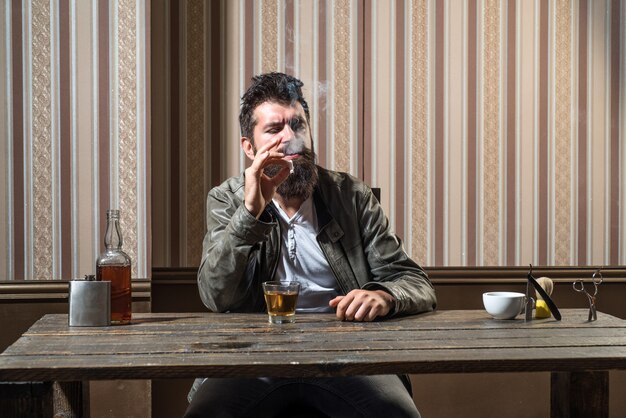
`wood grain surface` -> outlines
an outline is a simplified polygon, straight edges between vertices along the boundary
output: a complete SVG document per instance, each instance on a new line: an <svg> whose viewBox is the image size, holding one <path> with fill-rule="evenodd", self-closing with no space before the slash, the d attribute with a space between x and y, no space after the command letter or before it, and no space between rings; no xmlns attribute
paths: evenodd
<svg viewBox="0 0 626 418"><path fill-rule="evenodd" d="M398 373L454 373L544 371L563 372L626 369L626 321L599 312L597 322L587 322L587 309L564 309L562 322L548 319L525 322L522 314L515 320L495 320L482 310L443 311L370 323L340 322L331 314L300 314L294 324L271 325L264 314L167 313L134 314L132 325L88 328L68 327L66 314L45 315L0 356L0 381L71 381L109 379L138 379L194 377L313 376L335 376Z"/></svg>

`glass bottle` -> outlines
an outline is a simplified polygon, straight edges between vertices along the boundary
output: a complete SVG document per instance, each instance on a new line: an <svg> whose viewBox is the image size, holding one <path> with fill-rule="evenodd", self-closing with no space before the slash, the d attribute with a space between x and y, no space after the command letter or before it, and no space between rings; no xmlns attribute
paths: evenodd
<svg viewBox="0 0 626 418"><path fill-rule="evenodd" d="M96 280L111 281L111 324L126 324L130 323L131 317L131 305L132 301L131 286L131 259L122 249L123 241L119 223L119 210L107 210L107 227L104 241L105 245L105 251L98 258L96 264Z"/></svg>

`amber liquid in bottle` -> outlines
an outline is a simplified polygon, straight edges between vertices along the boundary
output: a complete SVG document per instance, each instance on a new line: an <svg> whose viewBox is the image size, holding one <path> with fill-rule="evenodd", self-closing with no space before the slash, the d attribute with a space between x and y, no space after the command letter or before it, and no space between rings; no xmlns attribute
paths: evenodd
<svg viewBox="0 0 626 418"><path fill-rule="evenodd" d="M97 275L102 281L111 281L111 322L114 324L127 324L131 322L132 306L131 283L131 266L104 265L97 267Z"/></svg>
<svg viewBox="0 0 626 418"><path fill-rule="evenodd" d="M107 210L107 226L104 243L105 243L105 251L98 258L96 264L96 280L107 281L111 281L111 324L129 324L131 320L132 310L131 275L131 259L122 249L123 242L119 222L119 210Z"/></svg>

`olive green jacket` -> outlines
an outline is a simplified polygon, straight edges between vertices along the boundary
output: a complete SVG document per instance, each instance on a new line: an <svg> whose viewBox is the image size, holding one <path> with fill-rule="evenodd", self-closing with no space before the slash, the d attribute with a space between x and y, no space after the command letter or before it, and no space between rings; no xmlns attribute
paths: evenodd
<svg viewBox="0 0 626 418"><path fill-rule="evenodd" d="M318 167L319 181L314 193L314 201L320 230L317 240L338 282L341 292L345 294L354 289L384 289L396 299L393 314L411 314L434 310L436 306L435 292L425 272L404 252L401 242L390 229L388 220L370 188L361 181L347 174L331 171ZM202 260L198 275L199 292L204 304L213 312L261 312L265 309L261 283L274 277L280 255L281 235L275 207L270 203L258 221L246 208L243 201L244 179L243 174L229 179L209 192L207 200L207 233L204 238Z"/></svg>

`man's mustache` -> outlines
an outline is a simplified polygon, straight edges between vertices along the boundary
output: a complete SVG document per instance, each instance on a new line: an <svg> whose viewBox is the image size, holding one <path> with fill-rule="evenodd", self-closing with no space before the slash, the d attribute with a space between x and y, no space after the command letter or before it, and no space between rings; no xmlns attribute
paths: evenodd
<svg viewBox="0 0 626 418"><path fill-rule="evenodd" d="M304 139L299 137L296 137L284 143L284 147L280 151L286 155L302 154L305 149L306 149L306 145Z"/></svg>

